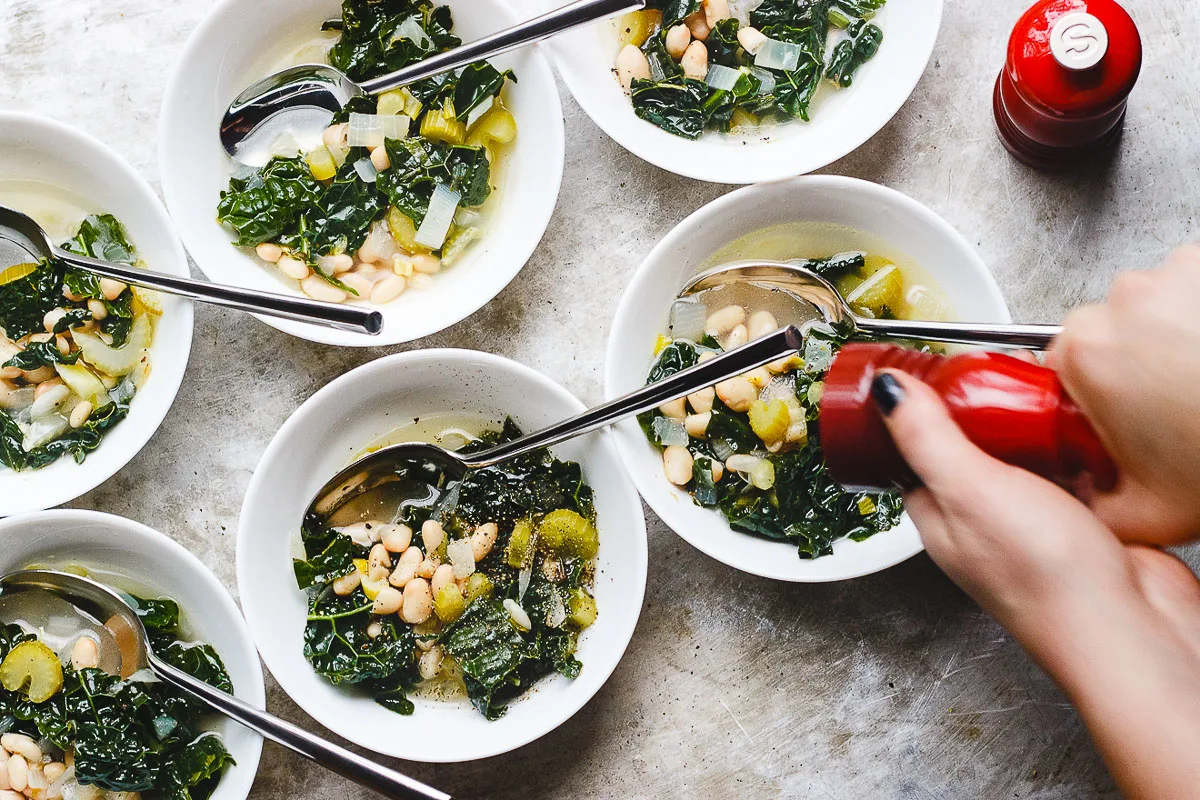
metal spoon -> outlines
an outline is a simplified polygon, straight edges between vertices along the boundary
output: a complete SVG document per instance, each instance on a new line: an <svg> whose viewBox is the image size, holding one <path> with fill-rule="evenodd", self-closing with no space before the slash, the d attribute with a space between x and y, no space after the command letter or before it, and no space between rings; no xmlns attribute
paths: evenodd
<svg viewBox="0 0 1200 800"><path fill-rule="evenodd" d="M815 307L825 322L836 327L848 325L852 332L887 338L964 344L1046 349L1062 330L1059 325L970 323L874 319L855 314L832 283L812 270L793 263L765 261L739 261L719 266L695 276L681 291L680 296L687 296L733 283L747 283L771 290L780 290Z"/></svg>
<svg viewBox="0 0 1200 800"><path fill-rule="evenodd" d="M375 95L459 68L553 36L559 33L624 12L645 8L647 0L577 0L568 5L478 40L437 54L388 74L358 83L333 66L319 64L298 65L275 73L253 84L234 99L221 121L220 136L225 150L234 160L251 167L261 167L269 161L275 141L286 131L300 140L317 139L332 117L353 97Z"/></svg>
<svg viewBox="0 0 1200 800"><path fill-rule="evenodd" d="M338 774L386 797L398 800L451 800L449 795L333 744L292 724L257 709L159 659L151 648L145 628L136 613L117 592L92 580L72 574L50 570L24 570L0 576L0 593L34 590L46 591L62 597L99 620L106 621L117 615L134 631L140 661L138 668L149 667L159 679L194 696L218 712Z"/></svg>
<svg viewBox="0 0 1200 800"><path fill-rule="evenodd" d="M271 293L259 292L116 264L72 253L53 244L49 237L35 220L17 210L0 206L0 263L20 263L27 255L39 259L55 259L98 275L138 286L238 310L375 335L381 332L384 320L379 312L353 306L323 302Z"/></svg>

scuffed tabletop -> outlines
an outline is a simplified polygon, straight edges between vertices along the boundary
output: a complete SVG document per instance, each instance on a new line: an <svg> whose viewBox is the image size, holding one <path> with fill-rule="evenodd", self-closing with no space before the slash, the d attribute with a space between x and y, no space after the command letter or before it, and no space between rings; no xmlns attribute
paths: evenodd
<svg viewBox="0 0 1200 800"><path fill-rule="evenodd" d="M879 575L835 585L785 585L743 575L700 555L649 513L650 578L642 620L623 662L598 696L556 733L504 757L460 765L396 765L458 797L652 797L1093 798L1117 794L1074 711L1013 641L921 556ZM591 404L600 400L604 341L624 283L653 244L687 214L731 188L678 178L637 160L602 134L564 91L568 161L557 211L539 250L508 290L469 320L403 349L340 350L293 339L245 316L199 306L190 369L171 414L148 448L118 475L74 505L130 516L167 533L198 555L234 591L234 540L241 499L266 442L297 405L332 378L383 353L425 346L487 349L534 366ZM1020 321L1058 321L1072 306L1100 299L1118 270L1152 266L1174 245L1200 234L1196 200L1200 195L1200 51L1185 32L1200 30L1200 5L1191 0L1123 0L1141 27L1146 57L1119 150L1108 162L1082 174L1044 177L1010 160L993 132L991 93L1010 28L1027 4L1022 0L948 0L940 40L921 84L896 118L863 148L826 170L887 184L932 207L979 248ZM157 119L165 82L185 39L211 4L209 0L2 0L0 15L0 108L39 112L80 127L112 146L153 183L157 183ZM319 800L365 796L358 788L268 744L252 798ZM301 725L316 728L268 677L269 707Z"/></svg>

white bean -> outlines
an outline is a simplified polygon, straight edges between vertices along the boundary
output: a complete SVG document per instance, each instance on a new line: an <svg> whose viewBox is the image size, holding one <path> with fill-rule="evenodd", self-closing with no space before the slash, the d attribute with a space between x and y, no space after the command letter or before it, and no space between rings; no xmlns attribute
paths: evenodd
<svg viewBox="0 0 1200 800"><path fill-rule="evenodd" d="M692 480L694 460L689 450L684 446L672 445L664 449L663 454L664 473L671 483L678 486L684 486Z"/></svg>
<svg viewBox="0 0 1200 800"><path fill-rule="evenodd" d="M722 462L714 460L711 463L711 472L714 482L720 482L720 481L724 474L724 466Z"/></svg>
<svg viewBox="0 0 1200 800"><path fill-rule="evenodd" d="M87 301L87 306L92 315L92 319L97 322L103 321L108 316L107 308L103 302L97 299L93 299Z"/></svg>
<svg viewBox="0 0 1200 800"><path fill-rule="evenodd" d="M715 388L716 395L731 409L738 412L748 411L753 401L757 399L758 391L750 381L743 377L739 376L718 383Z"/></svg>
<svg viewBox="0 0 1200 800"><path fill-rule="evenodd" d="M0 800L28 800L24 794L8 789L0 788Z"/></svg>
<svg viewBox="0 0 1200 800"><path fill-rule="evenodd" d="M707 49L698 36L697 41L693 41L686 49L680 61L685 77L697 80L704 80L708 72L708 56Z"/></svg>
<svg viewBox="0 0 1200 800"><path fill-rule="evenodd" d="M382 543L377 543L371 549L369 553L368 564L372 571L377 567L381 566L390 568L392 565L392 560L387 548Z"/></svg>
<svg viewBox="0 0 1200 800"><path fill-rule="evenodd" d="M454 583L453 567L449 564L443 564L436 569L431 579L431 590L435 598L443 587Z"/></svg>
<svg viewBox="0 0 1200 800"><path fill-rule="evenodd" d="M790 355L768 363L767 367L770 372L777 374L781 374L786 373L802 365L802 361L798 355Z"/></svg>
<svg viewBox="0 0 1200 800"><path fill-rule="evenodd" d="M49 783L54 783L65 772L66 768L64 763L55 761L46 764L43 768L43 773Z"/></svg>
<svg viewBox="0 0 1200 800"><path fill-rule="evenodd" d="M40 763L43 754L36 741L27 735L16 733L5 733L0 738L0 746L11 753L20 755L28 762Z"/></svg>
<svg viewBox="0 0 1200 800"><path fill-rule="evenodd" d="M47 332L52 332L55 326L67 313L65 309L61 308L54 308L47 312L43 318L43 323L44 327Z"/></svg>
<svg viewBox="0 0 1200 800"><path fill-rule="evenodd" d="M399 563L404 564L412 564L414 567L419 564L424 560L424 554L419 546L412 545L405 550L400 556Z"/></svg>
<svg viewBox="0 0 1200 800"><path fill-rule="evenodd" d="M726 459L725 464L726 469L742 473L749 473L756 467L760 460L758 457L746 454L736 454Z"/></svg>
<svg viewBox="0 0 1200 800"><path fill-rule="evenodd" d="M299 281L303 281L311 275L311 271L307 264L300 260L291 256L283 256L277 260L276 265L279 270L286 276ZM317 279L321 284L329 285L319 278Z"/></svg>
<svg viewBox="0 0 1200 800"><path fill-rule="evenodd" d="M53 379L45 381L39 384L35 390L34 397L36 399L55 388L66 385L60 378L54 378Z"/></svg>
<svg viewBox="0 0 1200 800"><path fill-rule="evenodd" d="M369 623L366 629L366 632L369 638L374 639L379 637L382 633L382 622L378 620L374 620Z"/></svg>
<svg viewBox="0 0 1200 800"><path fill-rule="evenodd" d="M366 299L370 297L374 284L360 273L356 271L344 274L338 277L340 281L348 287L357 293L357 299Z"/></svg>
<svg viewBox="0 0 1200 800"><path fill-rule="evenodd" d="M95 640L88 636L81 636L76 642L72 649L71 656L71 663L74 669L79 670L99 667L99 655L98 646Z"/></svg>
<svg viewBox="0 0 1200 800"><path fill-rule="evenodd" d="M680 23L669 29L665 37L664 42L665 48L670 56L677 61L680 59L691 41L692 37L687 25Z"/></svg>
<svg viewBox="0 0 1200 800"><path fill-rule="evenodd" d="M327 127L322 135L323 142L328 149L344 149L347 136L348 127L348 123L341 123Z"/></svg>
<svg viewBox="0 0 1200 800"><path fill-rule="evenodd" d="M391 166L389 157L384 146L377 146L371 151L370 160L377 171L385 171Z"/></svg>
<svg viewBox="0 0 1200 800"><path fill-rule="evenodd" d="M369 295L371 303L378 305L389 303L399 297L404 291L406 287L405 278L395 275L385 277L374 285Z"/></svg>
<svg viewBox="0 0 1200 800"><path fill-rule="evenodd" d="M426 680L434 678L440 671L443 658L442 648L438 645L433 645L420 657L418 666L421 677Z"/></svg>
<svg viewBox="0 0 1200 800"><path fill-rule="evenodd" d="M722 336L729 333L737 326L744 323L746 316L745 309L738 305L729 305L708 316L704 331L714 336Z"/></svg>
<svg viewBox="0 0 1200 800"><path fill-rule="evenodd" d="M402 620L410 624L420 624L429 619L433 610L433 598L430 583L422 578L415 578L406 585L403 595L403 605L400 615Z"/></svg>
<svg viewBox="0 0 1200 800"><path fill-rule="evenodd" d="M115 301L127 288L126 284L117 280L103 277L99 279L99 287L102 294L108 302Z"/></svg>
<svg viewBox="0 0 1200 800"><path fill-rule="evenodd" d="M417 565L416 573L418 577L428 580L433 576L438 566L431 558L427 558Z"/></svg>
<svg viewBox="0 0 1200 800"><path fill-rule="evenodd" d="M703 0L706 22L710 28L715 27L717 23L731 16L730 8L727 0Z"/></svg>
<svg viewBox="0 0 1200 800"><path fill-rule="evenodd" d="M697 438L705 438L707 428L711 418L711 412L704 412L706 413L689 415L685 421L685 427L689 436Z"/></svg>
<svg viewBox="0 0 1200 800"><path fill-rule="evenodd" d="M7 762L7 754L0 751L0 800L9 800L9 794L18 800L23 800L22 796L18 794L10 792L11 787L9 782Z"/></svg>
<svg viewBox="0 0 1200 800"><path fill-rule="evenodd" d="M757 53L767 41L768 37L757 29L751 26L746 26L739 29L737 33L737 37L740 44L749 54L753 55Z"/></svg>
<svg viewBox="0 0 1200 800"><path fill-rule="evenodd" d="M725 350L731 350L746 344L749 340L747 327L743 324L739 324L732 329L727 335L722 343Z"/></svg>
<svg viewBox="0 0 1200 800"><path fill-rule="evenodd" d="M764 388L771 381L771 372L765 367L758 367L742 375L747 380L758 389Z"/></svg>
<svg viewBox="0 0 1200 800"><path fill-rule="evenodd" d="M425 548L425 552L430 553L438 549L445 539L445 532L441 523L436 520L430 519L423 523L421 531L422 538Z"/></svg>
<svg viewBox="0 0 1200 800"><path fill-rule="evenodd" d="M394 614L401 610L404 603L404 594L399 590L390 586L384 586L379 591L372 605L372 613L378 615L384 616Z"/></svg>
<svg viewBox="0 0 1200 800"><path fill-rule="evenodd" d="M413 268L416 272L428 275L438 274L442 268L442 263L440 258L431 254L416 254L411 257L411 261Z"/></svg>
<svg viewBox="0 0 1200 800"><path fill-rule="evenodd" d="M774 315L767 311L759 311L751 315L747 323L747 327L750 340L755 340L764 336L778 329L779 326Z"/></svg>
<svg viewBox="0 0 1200 800"><path fill-rule="evenodd" d="M338 303L345 302L347 296L345 292L316 275L311 275L300 281L301 289L311 298L322 301Z"/></svg>
<svg viewBox="0 0 1200 800"><path fill-rule="evenodd" d="M410 547L413 534L412 529L406 524L388 524L381 526L380 535L381 542L389 552L401 554Z"/></svg>
<svg viewBox="0 0 1200 800"><path fill-rule="evenodd" d="M355 263L353 257L345 253L323 256L317 260L318 266L324 271L337 275L347 272L353 268Z"/></svg>
<svg viewBox="0 0 1200 800"><path fill-rule="evenodd" d="M334 579L332 583L332 588L335 594L339 596L347 596L353 593L361 583L361 574L356 570L346 575Z"/></svg>
<svg viewBox="0 0 1200 800"><path fill-rule="evenodd" d="M490 522L477 527L471 536L471 543L472 551L475 562L480 562L490 553L498 537L498 527L496 523Z"/></svg>
<svg viewBox="0 0 1200 800"><path fill-rule="evenodd" d="M275 263L279 261L283 254L283 250L281 246L277 244L269 242L264 242L257 245L255 250L258 257L264 261L271 263Z"/></svg>
<svg viewBox="0 0 1200 800"><path fill-rule="evenodd" d="M630 43L624 46L618 54L615 63L618 80L623 88L628 92L631 88L632 79L649 79L651 74L648 59L638 46Z"/></svg>
<svg viewBox="0 0 1200 800"><path fill-rule="evenodd" d="M28 785L28 764L25 758L19 754L13 754L8 760L7 765L9 782L12 790L19 792L24 792Z"/></svg>
<svg viewBox="0 0 1200 800"><path fill-rule="evenodd" d="M66 355L70 353L72 348L70 338L68 338L68 334L60 334L55 337L55 343L57 348L61 354Z"/></svg>
<svg viewBox="0 0 1200 800"><path fill-rule="evenodd" d="M686 416L686 400L682 397L662 405L657 408L666 417L680 421L684 420Z"/></svg>
<svg viewBox="0 0 1200 800"><path fill-rule="evenodd" d="M694 412L701 413L706 413L711 411L715 397L715 391L713 387L707 387L687 396L687 400Z"/></svg>
<svg viewBox="0 0 1200 800"><path fill-rule="evenodd" d="M396 568L389 578L389 583L393 586L400 588L404 587L412 580L416 577L418 564L414 563L401 562Z"/></svg>
<svg viewBox="0 0 1200 800"><path fill-rule="evenodd" d="M701 9L684 18L684 23L688 28L693 38L700 41L707 39L711 31L711 27L708 25L705 12Z"/></svg>
<svg viewBox="0 0 1200 800"><path fill-rule="evenodd" d="M415 273L408 279L409 285L409 289L416 290L426 288L432 285L433 281L432 275L421 273Z"/></svg>
<svg viewBox="0 0 1200 800"><path fill-rule="evenodd" d="M93 405L90 401L84 400L76 404L72 410L69 419L70 426L74 429L82 427L90 416L93 410Z"/></svg>

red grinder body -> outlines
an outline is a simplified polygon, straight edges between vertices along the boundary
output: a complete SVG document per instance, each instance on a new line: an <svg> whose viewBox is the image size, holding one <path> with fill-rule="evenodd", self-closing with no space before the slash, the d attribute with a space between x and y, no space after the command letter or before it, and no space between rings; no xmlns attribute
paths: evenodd
<svg viewBox="0 0 1200 800"><path fill-rule="evenodd" d="M832 477L840 483L856 490L882 490L911 483L911 472L895 447L869 392L877 371L888 368L906 372L928 384L940 395L957 423L971 441L993 457L1055 481L1068 482L1088 472L1099 489L1111 489L1116 480L1116 467L1078 406L1066 395L1055 373L1048 368L998 353L975 352L949 357L889 345L847 344L837 355L826 377L819 422L821 442Z"/></svg>

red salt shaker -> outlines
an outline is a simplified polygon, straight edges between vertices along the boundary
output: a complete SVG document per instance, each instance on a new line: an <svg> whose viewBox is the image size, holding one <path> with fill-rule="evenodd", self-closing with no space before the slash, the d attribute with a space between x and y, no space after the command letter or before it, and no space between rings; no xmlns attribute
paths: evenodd
<svg viewBox="0 0 1200 800"><path fill-rule="evenodd" d="M992 106L1002 141L1013 157L1033 167L1048 170L1068 168L1113 144L1121 136L1126 110L1127 100L1140 72L1142 53L1140 34L1129 13L1114 0L1040 0L1020 18L1010 37L1006 63L996 83Z"/></svg>
<svg viewBox="0 0 1200 800"><path fill-rule="evenodd" d="M912 472L895 448L869 391L877 371L890 367L910 374L931 386L945 402L953 418L970 440L993 457L1063 484L1089 473L1097 489L1111 489L1116 483L1116 468L1088 420L1065 392L1053 370L1003 354L976 351L951 357L889 345L849 343L839 351L826 377L820 408L820 439L831 476L842 485L857 490L882 490L913 483Z"/></svg>

